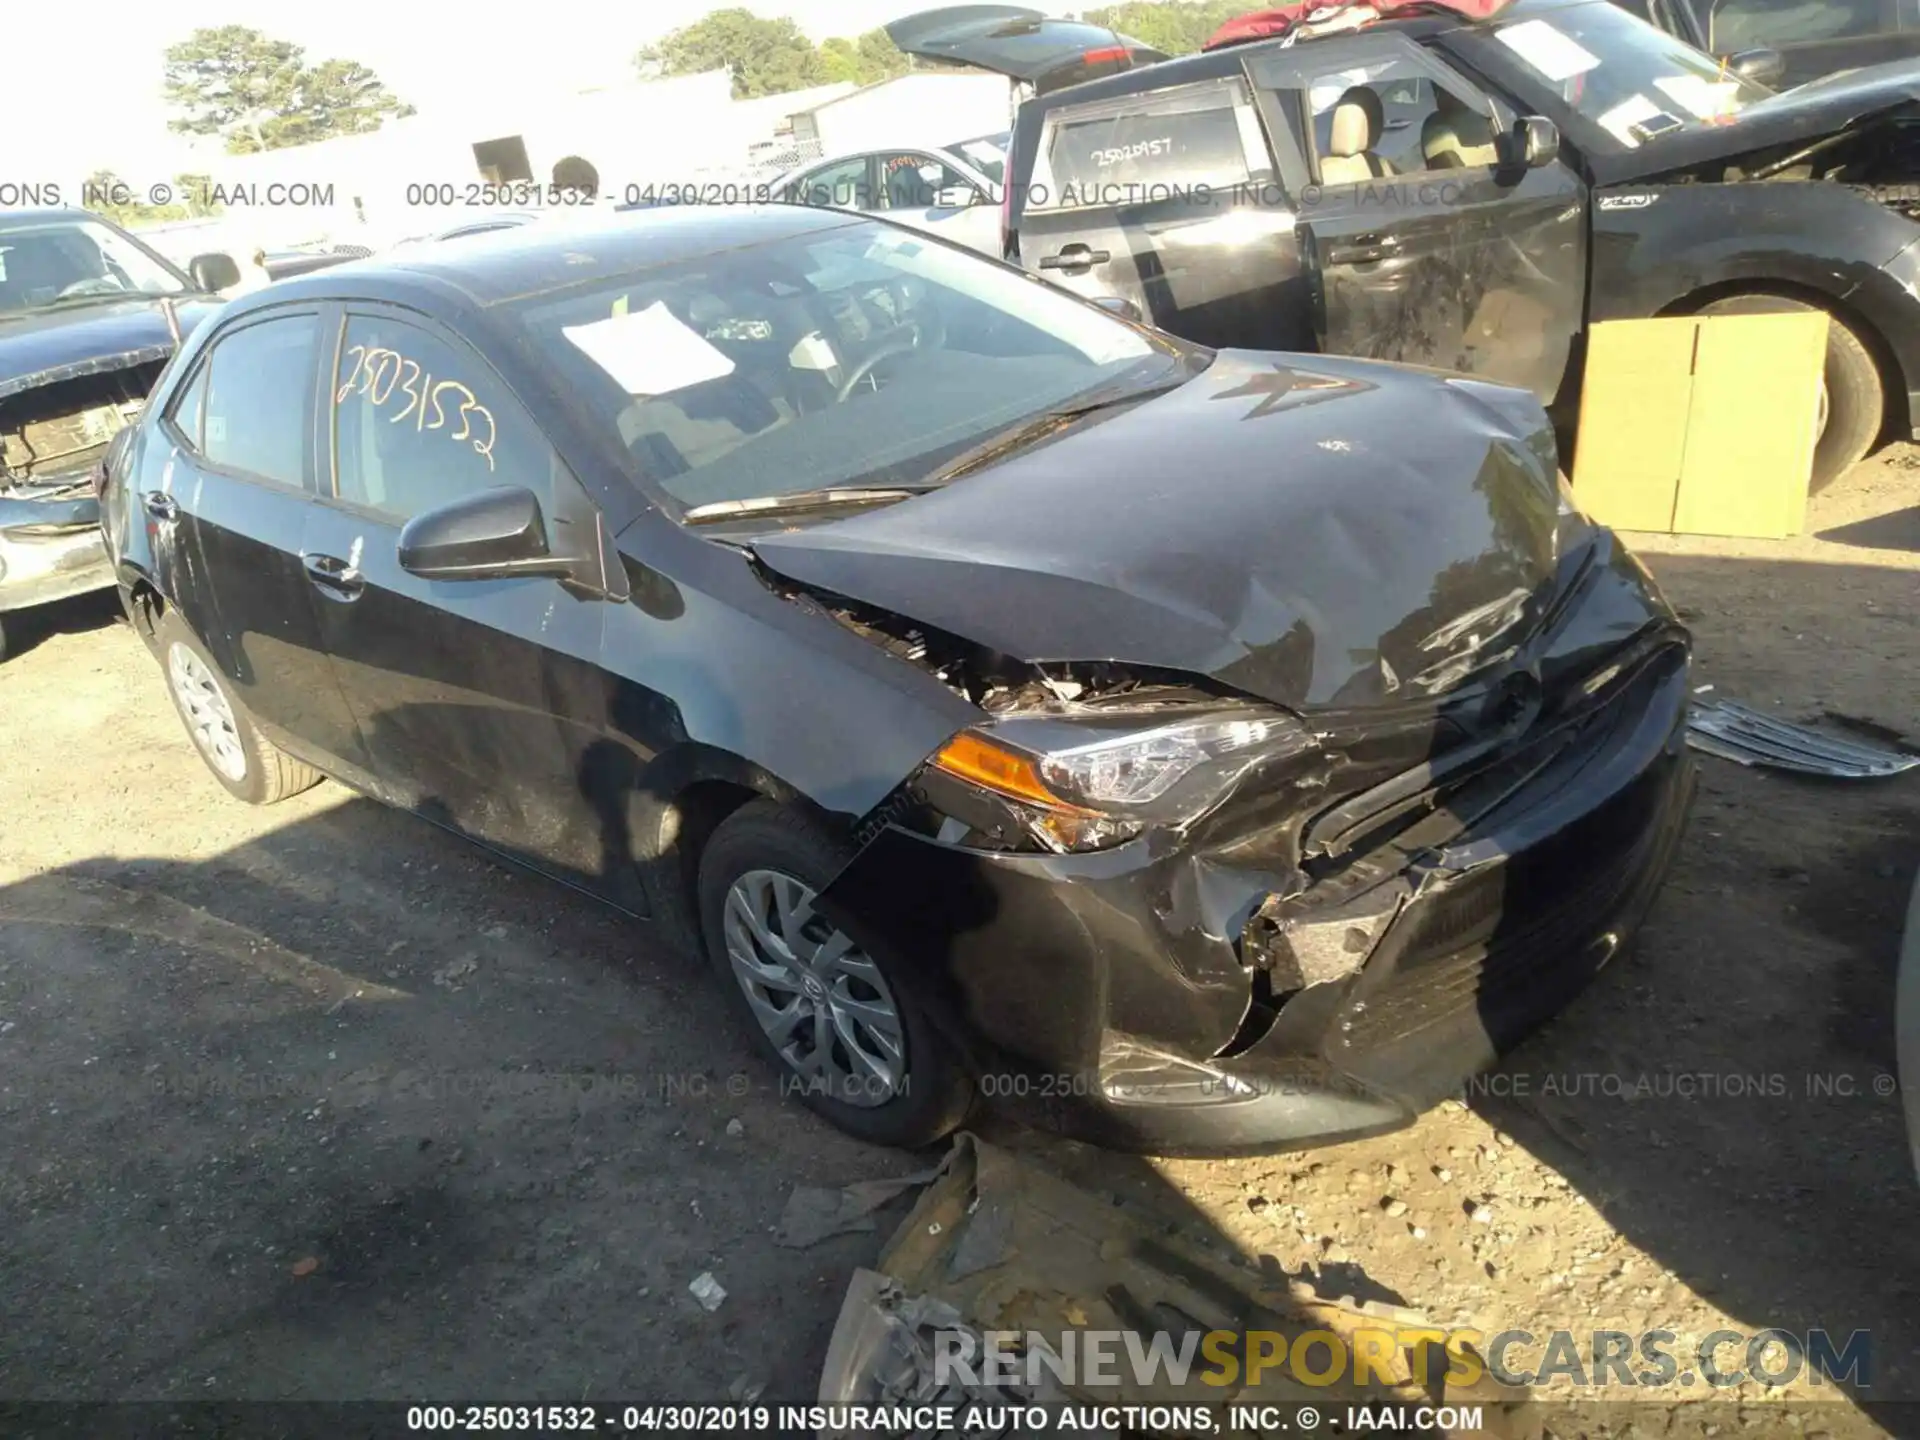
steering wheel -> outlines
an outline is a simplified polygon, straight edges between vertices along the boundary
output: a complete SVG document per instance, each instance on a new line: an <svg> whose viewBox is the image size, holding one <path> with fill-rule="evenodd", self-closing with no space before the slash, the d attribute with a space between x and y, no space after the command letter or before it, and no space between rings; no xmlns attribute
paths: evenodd
<svg viewBox="0 0 1920 1440"><path fill-rule="evenodd" d="M920 337L918 327L909 327L885 340L870 353L857 362L835 390L835 404L844 404L861 381L867 378L882 361L918 348Z"/></svg>

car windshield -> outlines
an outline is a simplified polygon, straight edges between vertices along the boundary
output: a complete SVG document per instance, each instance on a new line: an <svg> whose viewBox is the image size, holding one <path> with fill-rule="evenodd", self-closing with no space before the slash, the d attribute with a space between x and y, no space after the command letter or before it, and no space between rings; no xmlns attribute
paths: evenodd
<svg viewBox="0 0 1920 1440"><path fill-rule="evenodd" d="M28 312L71 303L129 295L157 296L187 293L181 277L124 235L95 220L64 220L0 223L0 314Z"/></svg>
<svg viewBox="0 0 1920 1440"><path fill-rule="evenodd" d="M1767 88L1723 69L1715 59L1604 0L1555 8L1493 27L1494 38L1531 74L1572 110L1602 130L1623 148L1633 149L1689 127L1723 123L1771 93Z"/></svg>
<svg viewBox="0 0 1920 1440"><path fill-rule="evenodd" d="M1047 414L1172 384L1187 373L1186 352L1030 276L892 226L857 222L637 273L620 282L522 300L519 316L590 420L607 430L645 478L687 509L845 487L880 488L925 482L962 452Z"/></svg>
<svg viewBox="0 0 1920 1440"><path fill-rule="evenodd" d="M1010 140L1010 133L1002 133L963 141L944 147L964 160L997 185L1003 181L1007 150Z"/></svg>

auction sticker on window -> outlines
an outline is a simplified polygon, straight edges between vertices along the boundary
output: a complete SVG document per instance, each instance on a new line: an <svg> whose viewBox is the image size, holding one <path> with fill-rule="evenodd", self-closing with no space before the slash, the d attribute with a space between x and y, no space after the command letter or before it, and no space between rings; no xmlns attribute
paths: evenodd
<svg viewBox="0 0 1920 1440"><path fill-rule="evenodd" d="M735 367L733 361L669 311L663 303L657 302L640 311L617 314L589 324L562 327L566 338L609 374L628 394L637 397L667 394L731 374Z"/></svg>
<svg viewBox="0 0 1920 1440"><path fill-rule="evenodd" d="M1497 32L1498 39L1536 71L1552 82L1560 82L1588 72L1599 66L1601 59L1546 20L1536 19L1505 27Z"/></svg>

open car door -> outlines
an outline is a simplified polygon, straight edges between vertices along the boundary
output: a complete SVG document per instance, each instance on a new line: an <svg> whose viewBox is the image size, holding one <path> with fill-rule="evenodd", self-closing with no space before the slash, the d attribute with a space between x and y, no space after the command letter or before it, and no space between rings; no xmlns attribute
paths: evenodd
<svg viewBox="0 0 1920 1440"><path fill-rule="evenodd" d="M923 58L972 66L1005 75L1029 87L1034 96L1168 58L1166 54L1109 28L1088 22L1050 18L1039 11L1018 6L977 4L944 7L915 14L886 24L885 31L902 52Z"/></svg>

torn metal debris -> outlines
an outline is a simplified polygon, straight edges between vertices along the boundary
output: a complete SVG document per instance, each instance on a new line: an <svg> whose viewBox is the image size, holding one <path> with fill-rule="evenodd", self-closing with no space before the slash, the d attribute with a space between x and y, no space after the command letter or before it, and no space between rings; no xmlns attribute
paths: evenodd
<svg viewBox="0 0 1920 1440"><path fill-rule="evenodd" d="M825 1406L1032 1405L1097 1402L1103 1406L1313 1402L1321 1407L1412 1404L1480 1406L1482 1435L1521 1434L1532 1411L1525 1394L1489 1383L1448 1384L1448 1359L1424 1339L1387 1352L1369 1344L1381 1363L1361 1386L1344 1373L1306 1383L1281 1366L1236 1365L1224 1381L1201 1337L1214 1336L1244 1362L1257 1338L1271 1351L1314 1331L1328 1334L1351 1354L1362 1331L1401 1333L1425 1325L1418 1312L1386 1301L1324 1296L1316 1277L1261 1272L963 1132L936 1179L892 1238L874 1269L856 1273L831 1340L817 1399ZM1093 1379L1071 1363L1101 1331L1120 1339L1114 1353L1187 1353L1191 1365L1117 1366ZM983 1360L988 1337L1018 1349L1013 1377Z"/></svg>
<svg viewBox="0 0 1920 1440"><path fill-rule="evenodd" d="M1885 778L1920 766L1920 755L1901 753L1848 740L1805 726L1782 721L1734 701L1692 706L1687 719L1688 741L1692 748L1748 767L1758 766L1839 779Z"/></svg>

